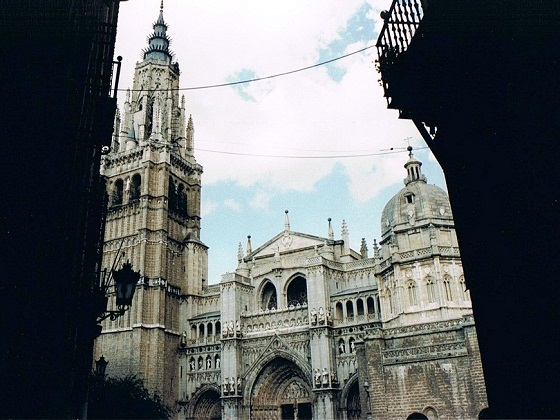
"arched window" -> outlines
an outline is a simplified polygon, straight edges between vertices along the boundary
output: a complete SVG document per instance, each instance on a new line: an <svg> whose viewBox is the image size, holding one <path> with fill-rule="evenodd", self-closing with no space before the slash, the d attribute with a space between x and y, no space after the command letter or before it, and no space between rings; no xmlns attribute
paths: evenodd
<svg viewBox="0 0 560 420"><path fill-rule="evenodd" d="M192 325L191 328L191 338L192 340L196 340L197 336L197 327L194 325Z"/></svg>
<svg viewBox="0 0 560 420"><path fill-rule="evenodd" d="M392 314L393 314L394 310L393 303L393 297L392 293L390 289L387 289L387 300L389 308L389 313Z"/></svg>
<svg viewBox="0 0 560 420"><path fill-rule="evenodd" d="M277 296L276 289L273 284L268 280L263 288L261 300L261 310L272 309L277 309L278 306L277 301Z"/></svg>
<svg viewBox="0 0 560 420"><path fill-rule="evenodd" d="M122 205L123 201L123 191L124 185L123 180L119 179L115 182L113 193L113 197L112 204L113 206Z"/></svg>
<svg viewBox="0 0 560 420"><path fill-rule="evenodd" d="M338 343L338 348L339 354L343 354L346 353L346 348L344 339L341 338Z"/></svg>
<svg viewBox="0 0 560 420"><path fill-rule="evenodd" d="M209 338L212 337L213 333L213 325L212 323L208 323L207 326L207 334Z"/></svg>
<svg viewBox="0 0 560 420"><path fill-rule="evenodd" d="M177 190L177 212L181 215L183 216L187 216L187 196L184 185L180 184Z"/></svg>
<svg viewBox="0 0 560 420"><path fill-rule="evenodd" d="M216 334L219 334L221 330L221 325L220 321L217 321L215 325L215 330Z"/></svg>
<svg viewBox="0 0 560 420"><path fill-rule="evenodd" d="M362 299L357 299L356 303L357 313L358 316L363 315L364 315L364 304Z"/></svg>
<svg viewBox="0 0 560 420"><path fill-rule="evenodd" d="M428 300L431 304L432 303L436 301L435 286L434 282L432 278L428 277L426 281L427 292Z"/></svg>
<svg viewBox="0 0 560 420"><path fill-rule="evenodd" d="M467 288L464 277L461 277L459 280L459 285L462 296L462 300L465 301L469 301L469 297Z"/></svg>
<svg viewBox="0 0 560 420"><path fill-rule="evenodd" d="M347 301L346 304L346 310L347 318L354 318L354 306L352 301Z"/></svg>
<svg viewBox="0 0 560 420"><path fill-rule="evenodd" d="M368 297L366 301L367 309L367 313L370 314L374 314L375 312L374 300L373 297Z"/></svg>
<svg viewBox="0 0 560 420"><path fill-rule="evenodd" d="M337 302L335 306L335 315L336 319L342 320L343 318L343 305L341 302Z"/></svg>
<svg viewBox="0 0 560 420"><path fill-rule="evenodd" d="M380 298L378 294L375 297L375 299L377 307L377 311L380 313L381 311Z"/></svg>
<svg viewBox="0 0 560 420"><path fill-rule="evenodd" d="M417 305L416 289L416 285L413 281L409 281L407 285L408 294L409 302L410 306L414 306Z"/></svg>
<svg viewBox="0 0 560 420"><path fill-rule="evenodd" d="M169 177L168 194L168 207L170 211L177 211L178 201L177 192L177 188L174 182L172 177Z"/></svg>
<svg viewBox="0 0 560 420"><path fill-rule="evenodd" d="M141 177L139 174L135 174L132 178L130 186L129 196L129 200L130 202L137 201L139 200L141 192Z"/></svg>
<svg viewBox="0 0 560 420"><path fill-rule="evenodd" d="M199 327L199 334L198 338L201 339L203 339L205 335L205 328L204 324L200 324Z"/></svg>
<svg viewBox="0 0 560 420"><path fill-rule="evenodd" d="M452 301L453 299L452 291L451 286L451 280L449 277L445 277L447 278L444 278L443 282L445 297L447 301Z"/></svg>
<svg viewBox="0 0 560 420"><path fill-rule="evenodd" d="M287 300L288 306L295 306L298 304L303 305L307 305L307 292L306 279L301 276L296 276L290 283L287 289Z"/></svg>

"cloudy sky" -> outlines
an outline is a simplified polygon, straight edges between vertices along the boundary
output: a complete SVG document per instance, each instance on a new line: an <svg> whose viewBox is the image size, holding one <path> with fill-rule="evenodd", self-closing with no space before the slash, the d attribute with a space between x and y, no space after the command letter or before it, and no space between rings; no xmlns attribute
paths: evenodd
<svg viewBox="0 0 560 420"><path fill-rule="evenodd" d="M236 269L238 243L246 244L247 235L252 235L253 250L284 229L284 210L288 210L292 230L320 236L327 236L327 218L332 218L336 238L340 238L342 220L346 220L350 233L351 247L359 251L361 238L365 238L371 253L373 239L380 240L380 216L384 205L404 184L407 142L415 148L429 182L445 188L444 175L411 121L398 119L398 111L388 110L375 68L376 48L371 48L331 63L281 77L224 87L184 90L187 112L192 114L195 128L195 157L204 168L202 198L202 241L209 246L209 284L219 283L221 274ZM381 27L379 12L390 7L391 0L250 0L164 0L164 16L172 42L171 47L181 68L181 89L266 77L318 64L374 45ZM147 46L146 38L159 14L160 0L134 0L121 3L115 54L124 57L119 88L131 88L135 62L141 61L141 50ZM121 93L118 101L122 104L125 94Z"/></svg>

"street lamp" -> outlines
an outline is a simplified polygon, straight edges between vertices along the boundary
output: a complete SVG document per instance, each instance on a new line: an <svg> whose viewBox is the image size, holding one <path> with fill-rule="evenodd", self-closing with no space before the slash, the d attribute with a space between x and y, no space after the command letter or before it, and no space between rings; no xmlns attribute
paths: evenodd
<svg viewBox="0 0 560 420"><path fill-rule="evenodd" d="M127 261L120 270L111 270L111 274L114 280L115 284L116 305L119 310L106 310L106 302L102 314L97 319L97 323L109 318L113 321L124 314L128 310L131 305L136 286L140 277L140 273L132 270L132 264ZM108 287L108 285L103 292L106 294ZM105 303L107 298L105 296Z"/></svg>
<svg viewBox="0 0 560 420"><path fill-rule="evenodd" d="M95 360L96 370L96 375L100 377L104 377L105 375L106 369L109 362L105 360L104 356L102 355L96 362Z"/></svg>

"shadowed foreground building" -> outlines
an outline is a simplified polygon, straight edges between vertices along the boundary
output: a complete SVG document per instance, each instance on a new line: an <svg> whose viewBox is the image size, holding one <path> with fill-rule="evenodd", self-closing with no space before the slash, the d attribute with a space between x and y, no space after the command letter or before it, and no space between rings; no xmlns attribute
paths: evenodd
<svg viewBox="0 0 560 420"><path fill-rule="evenodd" d="M388 202L381 216L382 238L369 257L365 239L359 252L349 249L349 230L343 221L341 239L336 239L329 219L325 238L293 231L286 211L283 231L255 250L249 240L245 249L239 246L236 272L224 274L219 284L208 286L207 249L200 237L200 196L202 168L194 157L194 127L177 92L179 68L168 48L167 28L161 11L142 61L137 63L133 89L127 96L123 114L117 114L112 150L104 159L102 171L107 181L109 204L105 234L103 265L108 270L115 260L129 260L142 275L131 310L116 322L105 321L103 332L96 342L96 354L109 360L108 375L138 374L175 409L178 418L202 419L219 418L325 418L404 417L421 413L428 418L474 418L488 405L469 294L466 287L449 199L443 190L426 182L420 163L410 151L404 188Z"/></svg>
<svg viewBox="0 0 560 420"><path fill-rule="evenodd" d="M482 0L394 0L390 9L382 14L385 24L377 42L381 78L389 108L398 109L400 117L413 120L445 172L457 227L468 286L472 293L489 399L489 416L497 418L560 418L560 403L556 391L560 383L560 341L556 336L559 316L560 226L558 196L554 190L560 178L556 152L560 135L560 88L558 66L560 59L560 7L556 0Z"/></svg>

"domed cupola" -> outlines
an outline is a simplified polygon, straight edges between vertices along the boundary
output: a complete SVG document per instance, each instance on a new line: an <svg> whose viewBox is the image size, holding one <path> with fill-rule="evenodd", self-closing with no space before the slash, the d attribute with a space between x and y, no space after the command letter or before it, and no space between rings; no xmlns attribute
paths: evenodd
<svg viewBox="0 0 560 420"><path fill-rule="evenodd" d="M412 147L408 146L409 158L404 166L407 171L407 176L404 180L405 187L389 200L382 213L381 224L382 242L386 241L392 234L422 227L433 226L440 226L453 227L454 223L448 196L442 189L434 185L427 184L427 179L421 170L422 162L416 159L412 152Z"/></svg>
<svg viewBox="0 0 560 420"><path fill-rule="evenodd" d="M148 47L143 51L144 55L144 60L150 59L154 59L162 61L171 62L173 55L169 47L171 40L166 33L168 27L165 22L163 16L163 0L161 1L160 12L158 19L153 25L154 32L148 37Z"/></svg>

